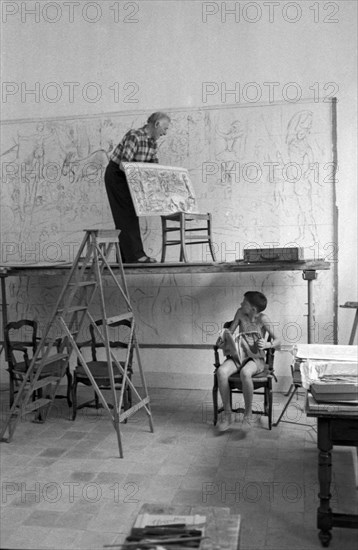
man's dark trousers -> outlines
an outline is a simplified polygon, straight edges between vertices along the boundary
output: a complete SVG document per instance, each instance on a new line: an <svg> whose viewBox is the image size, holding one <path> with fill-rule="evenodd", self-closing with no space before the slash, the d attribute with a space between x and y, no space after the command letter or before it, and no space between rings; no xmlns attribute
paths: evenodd
<svg viewBox="0 0 358 550"><path fill-rule="evenodd" d="M136 215L133 203L128 186L125 174L114 161L110 161L106 169L104 179L111 210L116 229L120 229L121 231L119 238L122 258L123 262L129 263L134 262L145 255L141 235L138 216Z"/></svg>

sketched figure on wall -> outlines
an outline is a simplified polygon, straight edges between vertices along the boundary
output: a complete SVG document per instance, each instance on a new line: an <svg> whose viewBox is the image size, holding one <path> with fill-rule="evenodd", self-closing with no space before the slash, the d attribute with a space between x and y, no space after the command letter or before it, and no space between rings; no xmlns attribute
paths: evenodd
<svg viewBox="0 0 358 550"><path fill-rule="evenodd" d="M222 131L217 127L215 127L215 131L220 140L224 142L224 149L220 151L216 154L216 158L219 162L220 168L218 172L218 180L216 185L224 189L225 193L225 198L230 199L232 198L233 188L238 182L240 167L240 163L244 157L246 145L247 134L247 130L242 121L237 119L230 123L226 131Z"/></svg>
<svg viewBox="0 0 358 550"><path fill-rule="evenodd" d="M216 130L217 134L223 139L225 143L225 147L224 151L239 153L242 153L241 149L245 140L246 133L242 123L240 120L234 120L230 125L227 131L223 132L217 129ZM239 147L236 146L239 142Z"/></svg>
<svg viewBox="0 0 358 550"><path fill-rule="evenodd" d="M289 177L293 182L294 190L294 194L297 200L299 208L299 216L298 220L299 230L298 240L304 239L306 230L310 232L310 235L314 242L318 241L317 230L317 226L313 212L312 195L314 191L314 181L313 177L314 157L313 151L309 139L313 122L313 112L306 110L296 113L290 120L287 127L286 138L286 143L288 156L293 169L296 173L292 173ZM300 178L297 176L296 164L298 168Z"/></svg>
<svg viewBox="0 0 358 550"><path fill-rule="evenodd" d="M16 193L12 196L16 204L16 210L20 217L21 222L20 227L20 238L27 233L32 222L32 216L35 208L42 207L43 201L40 189L40 185L45 182L46 170L45 171L46 155L46 149L51 147L51 143L54 138L54 132L51 127L48 131L44 124L41 122L36 125L36 129L35 133L27 135L22 135L18 133L18 151L17 158L21 163L21 173L20 184Z"/></svg>

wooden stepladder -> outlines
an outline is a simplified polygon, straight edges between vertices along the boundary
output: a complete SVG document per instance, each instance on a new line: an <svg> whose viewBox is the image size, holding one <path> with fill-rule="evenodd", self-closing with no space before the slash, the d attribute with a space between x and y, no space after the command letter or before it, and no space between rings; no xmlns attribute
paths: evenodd
<svg viewBox="0 0 358 550"><path fill-rule="evenodd" d="M18 420L31 411L38 410L38 416L41 420L45 419L55 398L56 392L72 352L76 354L78 360L85 371L103 407L110 417L116 432L120 457L123 458L120 424L143 407L148 416L150 429L153 433L153 425L148 392L140 358L139 347L136 339L135 322L125 278L118 241L120 230L87 230L85 235L42 338L18 392L0 435L2 442L8 429L8 438L4 440L10 442ZM111 390L112 410L109 406L91 373L78 344L81 331L86 321L95 325L98 338L104 345ZM110 347L109 328L112 324L127 318L131 326L125 363L121 364ZM104 275L115 283L117 315L107 316L103 280ZM134 345L142 387L142 397L138 392L128 374L130 347ZM44 368L55 361L60 367L58 376L40 378ZM99 305L103 324L101 329L97 327L91 312L95 299L99 299ZM128 384L131 387L134 405L122 412L122 408L125 390ZM31 400L35 392L45 386L48 393L46 398ZM118 391L115 383L114 368L122 375L122 383ZM57 348L58 353L53 354L54 346L59 340L57 331L51 330L55 327L61 329L62 337ZM110 263L110 257L115 258L116 264ZM50 336L51 332L56 332L56 336ZM112 293L111 302L112 307L114 302Z"/></svg>

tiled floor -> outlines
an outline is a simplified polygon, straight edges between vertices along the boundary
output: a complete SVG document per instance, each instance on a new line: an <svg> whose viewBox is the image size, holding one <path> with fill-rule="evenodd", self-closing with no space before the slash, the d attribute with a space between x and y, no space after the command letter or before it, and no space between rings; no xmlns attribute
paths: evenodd
<svg viewBox="0 0 358 550"><path fill-rule="evenodd" d="M119 459L115 431L106 413L87 409L80 410L76 421L72 423L65 400L58 400L45 424L39 425L24 420L18 425L11 443L1 443L2 512L1 548L52 549L100 549L105 544L121 543L129 529L143 502L180 503L230 507L232 512L242 515L241 550L250 550L308 550L321 548L315 527L318 489L315 422L306 418L301 410L303 397L289 408L289 417L295 423L283 423L269 431L266 418L257 417L253 429L245 436L236 424L232 431L218 436L212 424L212 409L210 392L190 390L152 390L150 392L155 432L151 434L147 417L142 410L121 426L125 458ZM358 492L355 488L352 455L349 449L337 448L333 454L332 506L335 511L358 513ZM334 528L331 550L356 548L358 531ZM279 413L284 397L275 393L275 418ZM8 396L6 391L1 393L4 417Z"/></svg>

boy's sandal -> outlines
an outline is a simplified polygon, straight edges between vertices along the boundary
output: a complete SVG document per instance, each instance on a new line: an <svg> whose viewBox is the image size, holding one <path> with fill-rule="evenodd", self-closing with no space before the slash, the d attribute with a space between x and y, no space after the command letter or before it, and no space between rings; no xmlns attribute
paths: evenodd
<svg viewBox="0 0 358 550"><path fill-rule="evenodd" d="M149 263L157 263L157 260L154 258L147 256L145 256L144 259L138 259L137 258L136 263L144 264Z"/></svg>

